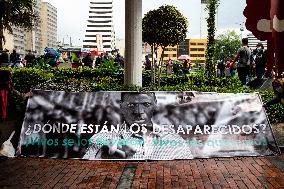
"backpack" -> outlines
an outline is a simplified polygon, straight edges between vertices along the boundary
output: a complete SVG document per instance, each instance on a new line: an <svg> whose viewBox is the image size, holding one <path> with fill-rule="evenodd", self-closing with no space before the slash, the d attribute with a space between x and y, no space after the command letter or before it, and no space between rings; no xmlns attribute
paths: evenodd
<svg viewBox="0 0 284 189"><path fill-rule="evenodd" d="M245 53L241 55L244 55L245 59L242 59L242 61L239 60L238 65L238 67L246 66L250 66L251 64L251 56L250 51L248 47L242 47L243 51L241 52ZM241 65L243 66L240 66Z"/></svg>

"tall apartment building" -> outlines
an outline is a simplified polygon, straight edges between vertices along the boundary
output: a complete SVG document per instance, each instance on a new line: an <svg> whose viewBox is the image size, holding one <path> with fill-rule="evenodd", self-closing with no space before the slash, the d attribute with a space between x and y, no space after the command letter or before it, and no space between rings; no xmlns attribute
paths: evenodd
<svg viewBox="0 0 284 189"><path fill-rule="evenodd" d="M56 48L58 44L57 43L57 8L47 2L43 2L42 5L41 17L42 21L42 46L43 48L47 47L51 47Z"/></svg>
<svg viewBox="0 0 284 189"><path fill-rule="evenodd" d="M26 31L25 46L25 51L31 50L32 51L37 53L35 54L41 54L42 44L42 34L41 30L42 22L41 18L42 2L41 0L36 0L34 9L35 13L36 14L40 17L39 21L35 27L30 31Z"/></svg>
<svg viewBox="0 0 284 189"><path fill-rule="evenodd" d="M39 20L36 26L32 30L28 31L17 27L13 27L13 35L6 33L5 31L6 43L3 47L7 49L11 52L15 48L19 54L24 55L30 50L36 52L38 55L43 53L43 49L48 46L49 47L57 47L57 12L56 8L49 4L40 0L36 0L34 9L35 13L39 16Z"/></svg>
<svg viewBox="0 0 284 189"><path fill-rule="evenodd" d="M115 36L113 24L113 0L91 0L90 2L89 17L87 21L87 27L83 43L83 48L96 48L100 51L110 52L110 51L114 49L115 45Z"/></svg>
<svg viewBox="0 0 284 189"><path fill-rule="evenodd" d="M255 49L257 44L260 43L262 43L263 44L265 49L267 49L267 41L261 41L256 38L252 33L251 33L247 35L248 41L248 46L253 49Z"/></svg>

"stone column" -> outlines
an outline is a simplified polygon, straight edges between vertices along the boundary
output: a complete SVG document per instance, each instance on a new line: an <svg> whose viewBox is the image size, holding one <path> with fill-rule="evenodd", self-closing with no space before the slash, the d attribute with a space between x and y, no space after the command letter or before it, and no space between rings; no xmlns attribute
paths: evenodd
<svg viewBox="0 0 284 189"><path fill-rule="evenodd" d="M125 63L124 68L125 70L124 83L128 85L133 85L142 86L142 30L142 0L125 0Z"/></svg>

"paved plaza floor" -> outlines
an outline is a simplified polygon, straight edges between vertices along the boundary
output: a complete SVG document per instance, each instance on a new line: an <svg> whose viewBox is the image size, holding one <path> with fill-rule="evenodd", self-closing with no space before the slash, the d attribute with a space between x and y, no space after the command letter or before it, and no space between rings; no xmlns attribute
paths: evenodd
<svg viewBox="0 0 284 189"><path fill-rule="evenodd" d="M17 158L0 160L0 188L59 188L63 189L72 188L148 188L206 188L227 189L225 188L253 189L251 188L259 189L266 188L270 189L277 188L284 188L284 155L274 157L249 157L227 158L203 159L175 161L161 161L141 162L95 161L69 160L28 158Z"/></svg>

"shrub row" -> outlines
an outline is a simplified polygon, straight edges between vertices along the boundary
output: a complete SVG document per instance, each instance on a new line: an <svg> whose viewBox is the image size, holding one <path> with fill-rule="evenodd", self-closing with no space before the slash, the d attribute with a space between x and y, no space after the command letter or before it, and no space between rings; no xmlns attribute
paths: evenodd
<svg viewBox="0 0 284 189"><path fill-rule="evenodd" d="M136 91L140 90L147 91L199 91L208 92L231 93L245 93L256 92L253 90L243 88L237 78L215 78L209 79L205 78L203 74L199 73L185 76L181 75L161 76L161 86L159 87L150 85L151 79L150 72L143 72L143 87L141 88L133 86L127 86L123 85L123 70L113 70L104 68L94 69L90 69L86 68L82 69L48 69L50 70L27 68L17 69L11 70L13 73L13 81L15 89L23 93L25 93L35 88L49 90L59 90L75 92L80 92L87 91L85 92L106 91ZM278 104L268 107L266 110L271 122L276 123L284 122L284 117L283 113L284 109L283 105ZM259 91L260 94L264 103L272 99L273 97L273 91Z"/></svg>

